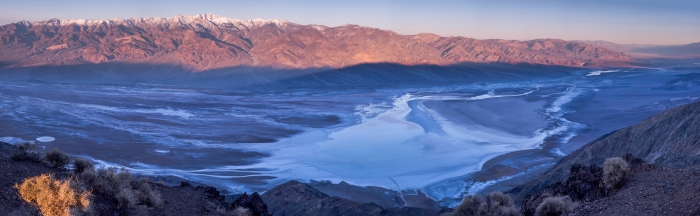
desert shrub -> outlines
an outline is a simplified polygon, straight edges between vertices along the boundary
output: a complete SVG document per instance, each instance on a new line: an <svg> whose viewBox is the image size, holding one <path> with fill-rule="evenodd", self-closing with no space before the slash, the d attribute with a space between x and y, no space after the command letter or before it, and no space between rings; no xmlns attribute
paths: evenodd
<svg viewBox="0 0 700 216"><path fill-rule="evenodd" d="M57 149L53 149L45 154L45 158L47 163L52 167L57 168L61 168L68 164L70 161L70 157Z"/></svg>
<svg viewBox="0 0 700 216"><path fill-rule="evenodd" d="M569 196L562 196L558 197L549 197L544 199L543 202L539 204L535 211L535 215L540 216L558 216L565 215L576 207L578 203L574 203Z"/></svg>
<svg viewBox="0 0 700 216"><path fill-rule="evenodd" d="M76 158L73 164L74 170L74 171L76 174L80 174L87 170L93 170L93 175L94 173L94 165L90 160L83 158Z"/></svg>
<svg viewBox="0 0 700 216"><path fill-rule="evenodd" d="M15 146L15 150L11 156L11 159L17 161L26 160L37 161L41 161L41 157L39 153L36 151L38 145L27 142L23 143Z"/></svg>
<svg viewBox="0 0 700 216"><path fill-rule="evenodd" d="M134 195L134 191L128 188L120 188L116 194L115 193L114 197L117 201L119 207L124 208L132 208L136 207L138 200L135 194Z"/></svg>
<svg viewBox="0 0 700 216"><path fill-rule="evenodd" d="M630 169L628 163L624 159L617 157L609 158L604 162L603 169L603 180L607 190L616 189L622 186L623 183L625 182Z"/></svg>
<svg viewBox="0 0 700 216"><path fill-rule="evenodd" d="M78 173L78 178L85 186L89 188L93 188L96 184L97 178L97 174L96 176L95 170L87 169L85 170L79 174Z"/></svg>
<svg viewBox="0 0 700 216"><path fill-rule="evenodd" d="M159 207L163 205L163 202L159 193L153 189L153 188L150 183L150 180L146 178L141 178L137 180L139 181L132 181L132 186L135 190L140 192L141 196L139 197L141 203L144 203L150 206L154 206Z"/></svg>
<svg viewBox="0 0 700 216"><path fill-rule="evenodd" d="M507 195L501 192L495 192L486 196L485 199L488 207L486 211L490 215L494 215L511 216L520 215L520 210L516 209L513 203L511 198Z"/></svg>
<svg viewBox="0 0 700 216"><path fill-rule="evenodd" d="M455 210L455 215L479 215L479 211L480 207L484 202L481 198L475 195L467 195L460 204Z"/></svg>
<svg viewBox="0 0 700 216"><path fill-rule="evenodd" d="M146 205L156 207L162 207L163 203L161 196L151 185L149 180L145 178L137 179L128 171L123 169L119 170L115 168L100 168L95 171L90 169L84 170L79 176L81 181L89 188L98 193L106 195L115 199L119 207L124 208L133 208L139 205Z"/></svg>
<svg viewBox="0 0 700 216"><path fill-rule="evenodd" d="M63 181L54 179L52 175L42 174L42 175L25 179L22 184L15 186L23 200L38 206L41 213L45 216L57 216L70 215L72 208L81 208L86 211L90 204L89 193L79 191L71 180L65 180Z"/></svg>
<svg viewBox="0 0 700 216"><path fill-rule="evenodd" d="M116 184L117 178L117 169L113 168L101 168L96 170L96 174L95 178L94 185L88 185L94 190L99 193L109 195L116 195L117 191L114 186L119 186Z"/></svg>
<svg viewBox="0 0 700 216"><path fill-rule="evenodd" d="M495 192L488 195L483 199L475 195L468 195L457 208L454 213L455 216L485 216L489 215L500 216L513 216L520 215L520 212L514 205L511 198L507 195L500 192Z"/></svg>

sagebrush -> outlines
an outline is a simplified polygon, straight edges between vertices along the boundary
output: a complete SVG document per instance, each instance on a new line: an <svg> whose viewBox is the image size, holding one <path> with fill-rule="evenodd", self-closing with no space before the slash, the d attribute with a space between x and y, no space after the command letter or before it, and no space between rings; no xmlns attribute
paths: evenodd
<svg viewBox="0 0 700 216"><path fill-rule="evenodd" d="M73 163L74 171L76 174L80 174L87 170L93 170L94 173L94 167L93 163L89 160L84 158L76 158Z"/></svg>
<svg viewBox="0 0 700 216"><path fill-rule="evenodd" d="M455 210L454 215L458 216L515 216L520 215L520 212L514 205L511 198L507 195L501 192L495 192L485 196L483 199L475 195L467 195L465 198Z"/></svg>
<svg viewBox="0 0 700 216"><path fill-rule="evenodd" d="M603 169L603 180L605 185L608 190L620 188L626 180L630 169L628 163L624 159L617 157L609 158L604 162Z"/></svg>
<svg viewBox="0 0 700 216"><path fill-rule="evenodd" d="M455 215L479 215L479 210L483 202L483 199L476 195L471 195L471 194L466 196L460 204L455 210Z"/></svg>
<svg viewBox="0 0 700 216"><path fill-rule="evenodd" d="M57 149L53 149L45 154L45 159L49 166L56 168L62 168L70 162L70 157Z"/></svg>
<svg viewBox="0 0 700 216"><path fill-rule="evenodd" d="M542 203L539 204L535 211L535 215L540 216L558 216L565 215L572 210L579 204L573 202L569 196L560 196L558 197L549 197L544 199Z"/></svg>

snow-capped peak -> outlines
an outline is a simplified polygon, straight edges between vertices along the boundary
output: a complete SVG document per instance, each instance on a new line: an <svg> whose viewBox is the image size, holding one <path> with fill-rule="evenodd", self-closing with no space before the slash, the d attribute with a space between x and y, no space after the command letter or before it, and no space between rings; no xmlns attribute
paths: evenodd
<svg viewBox="0 0 700 216"><path fill-rule="evenodd" d="M207 13L208 14L188 15L178 15L169 19L159 17L141 18L133 18L124 20L119 18L114 18L110 20L95 20L75 19L65 20L53 19L46 21L34 22L33 25L48 25L55 26L78 25L97 25L101 24L114 25L122 25L120 24L135 25L143 24L150 25L183 25L200 24L204 26L216 25L214 26L231 25L241 27L249 28L261 27L270 24L274 24L281 28L284 28L294 23L285 20L273 19L266 20L264 19L253 19L247 20L237 19L233 19L216 15L215 14Z"/></svg>

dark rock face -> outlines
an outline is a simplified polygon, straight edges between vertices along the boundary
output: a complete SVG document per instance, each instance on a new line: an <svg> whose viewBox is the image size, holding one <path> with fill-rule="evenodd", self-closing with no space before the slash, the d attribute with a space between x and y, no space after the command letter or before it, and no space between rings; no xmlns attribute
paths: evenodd
<svg viewBox="0 0 700 216"><path fill-rule="evenodd" d="M225 197L219 194L221 193L215 188L210 186L199 186L195 189L203 191L207 196L207 197L221 201L225 201Z"/></svg>
<svg viewBox="0 0 700 216"><path fill-rule="evenodd" d="M374 215L437 215L437 212L432 210L407 207L384 209L373 203L361 203L341 198L329 196L314 188L306 184L296 181L290 181L273 188L262 195L262 199L267 203L271 214L280 216L289 215L301 216L304 215Z"/></svg>
<svg viewBox="0 0 700 216"><path fill-rule="evenodd" d="M245 193L237 198L231 205L233 209L240 207L246 208L250 210L251 214L254 216L263 216L270 215L268 212L268 207L256 191L254 194L248 195Z"/></svg>
<svg viewBox="0 0 700 216"><path fill-rule="evenodd" d="M271 214L283 216L286 215L380 215L382 208L372 203L362 204L347 200L335 197L331 197L307 185L297 181L289 181L266 192L262 197L265 202L269 204Z"/></svg>
<svg viewBox="0 0 700 216"><path fill-rule="evenodd" d="M327 195L342 198L359 202L371 202L378 205L383 208L393 208L402 206L406 206L406 204L399 193L394 191L378 187L362 187L349 184L343 181L338 184L334 184L328 181L312 181L308 185L321 192Z"/></svg>
<svg viewBox="0 0 700 216"><path fill-rule="evenodd" d="M515 188L508 192L515 196L516 202L523 202L526 194L536 193L553 184L566 180L570 173L574 164L579 164L583 166L601 166L607 158L624 156L631 164L634 169L643 169L645 166L635 166L635 164L640 165L645 161L652 165L676 168L680 168L700 164L700 114L700 101L670 109L655 115L633 126L621 129L590 142L561 160L549 171L539 178L527 184Z"/></svg>
<svg viewBox="0 0 700 216"><path fill-rule="evenodd" d="M602 179L602 168L593 166L585 166L578 164L574 164L571 168L569 178L564 182L557 182L543 189L542 191L526 195L522 204L522 208L524 215L534 215L536 208L545 198L566 195L570 197L575 201L596 199L604 196L604 191L601 179Z"/></svg>
<svg viewBox="0 0 700 216"><path fill-rule="evenodd" d="M358 186L347 183L343 181L337 184L334 184L329 181L317 181L311 180L308 185L321 192L332 197L337 197L361 203L373 203L385 209L405 207L413 207L421 209L429 209L439 211L440 209L439 204L419 190L414 193L405 192L401 194L395 191L380 187L370 186Z"/></svg>
<svg viewBox="0 0 700 216"><path fill-rule="evenodd" d="M189 187L192 185L188 182L184 181L182 181L180 185L180 187Z"/></svg>

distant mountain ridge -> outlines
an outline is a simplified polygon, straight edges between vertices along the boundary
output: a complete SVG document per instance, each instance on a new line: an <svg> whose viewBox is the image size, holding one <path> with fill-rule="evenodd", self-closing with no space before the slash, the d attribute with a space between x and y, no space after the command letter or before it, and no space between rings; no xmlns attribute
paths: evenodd
<svg viewBox="0 0 700 216"><path fill-rule="evenodd" d="M637 44L619 44L611 42L598 40L599 41L576 41L591 45L598 46L625 53L635 57L655 57L678 58L696 58L700 57L700 43L696 43L677 45L659 45Z"/></svg>
<svg viewBox="0 0 700 216"><path fill-rule="evenodd" d="M42 66L93 64L102 63L121 63L171 65L185 68L191 71L201 71L232 67L261 67L305 69L310 68L340 68L367 63L390 63L406 65L450 65L465 62L492 63L523 63L568 66L582 66L597 65L606 62L625 62L631 60L626 54L599 46L578 42L553 39L542 39L526 41L506 40L480 40L464 37L444 37L432 34L402 35L391 31L348 24L336 27L317 25L302 25L278 19L266 20L259 19L247 20L232 19L209 14L201 14L193 16L182 15L171 18L143 18L100 20L64 20L54 19L38 22L21 22L0 26L0 67L15 68Z"/></svg>

